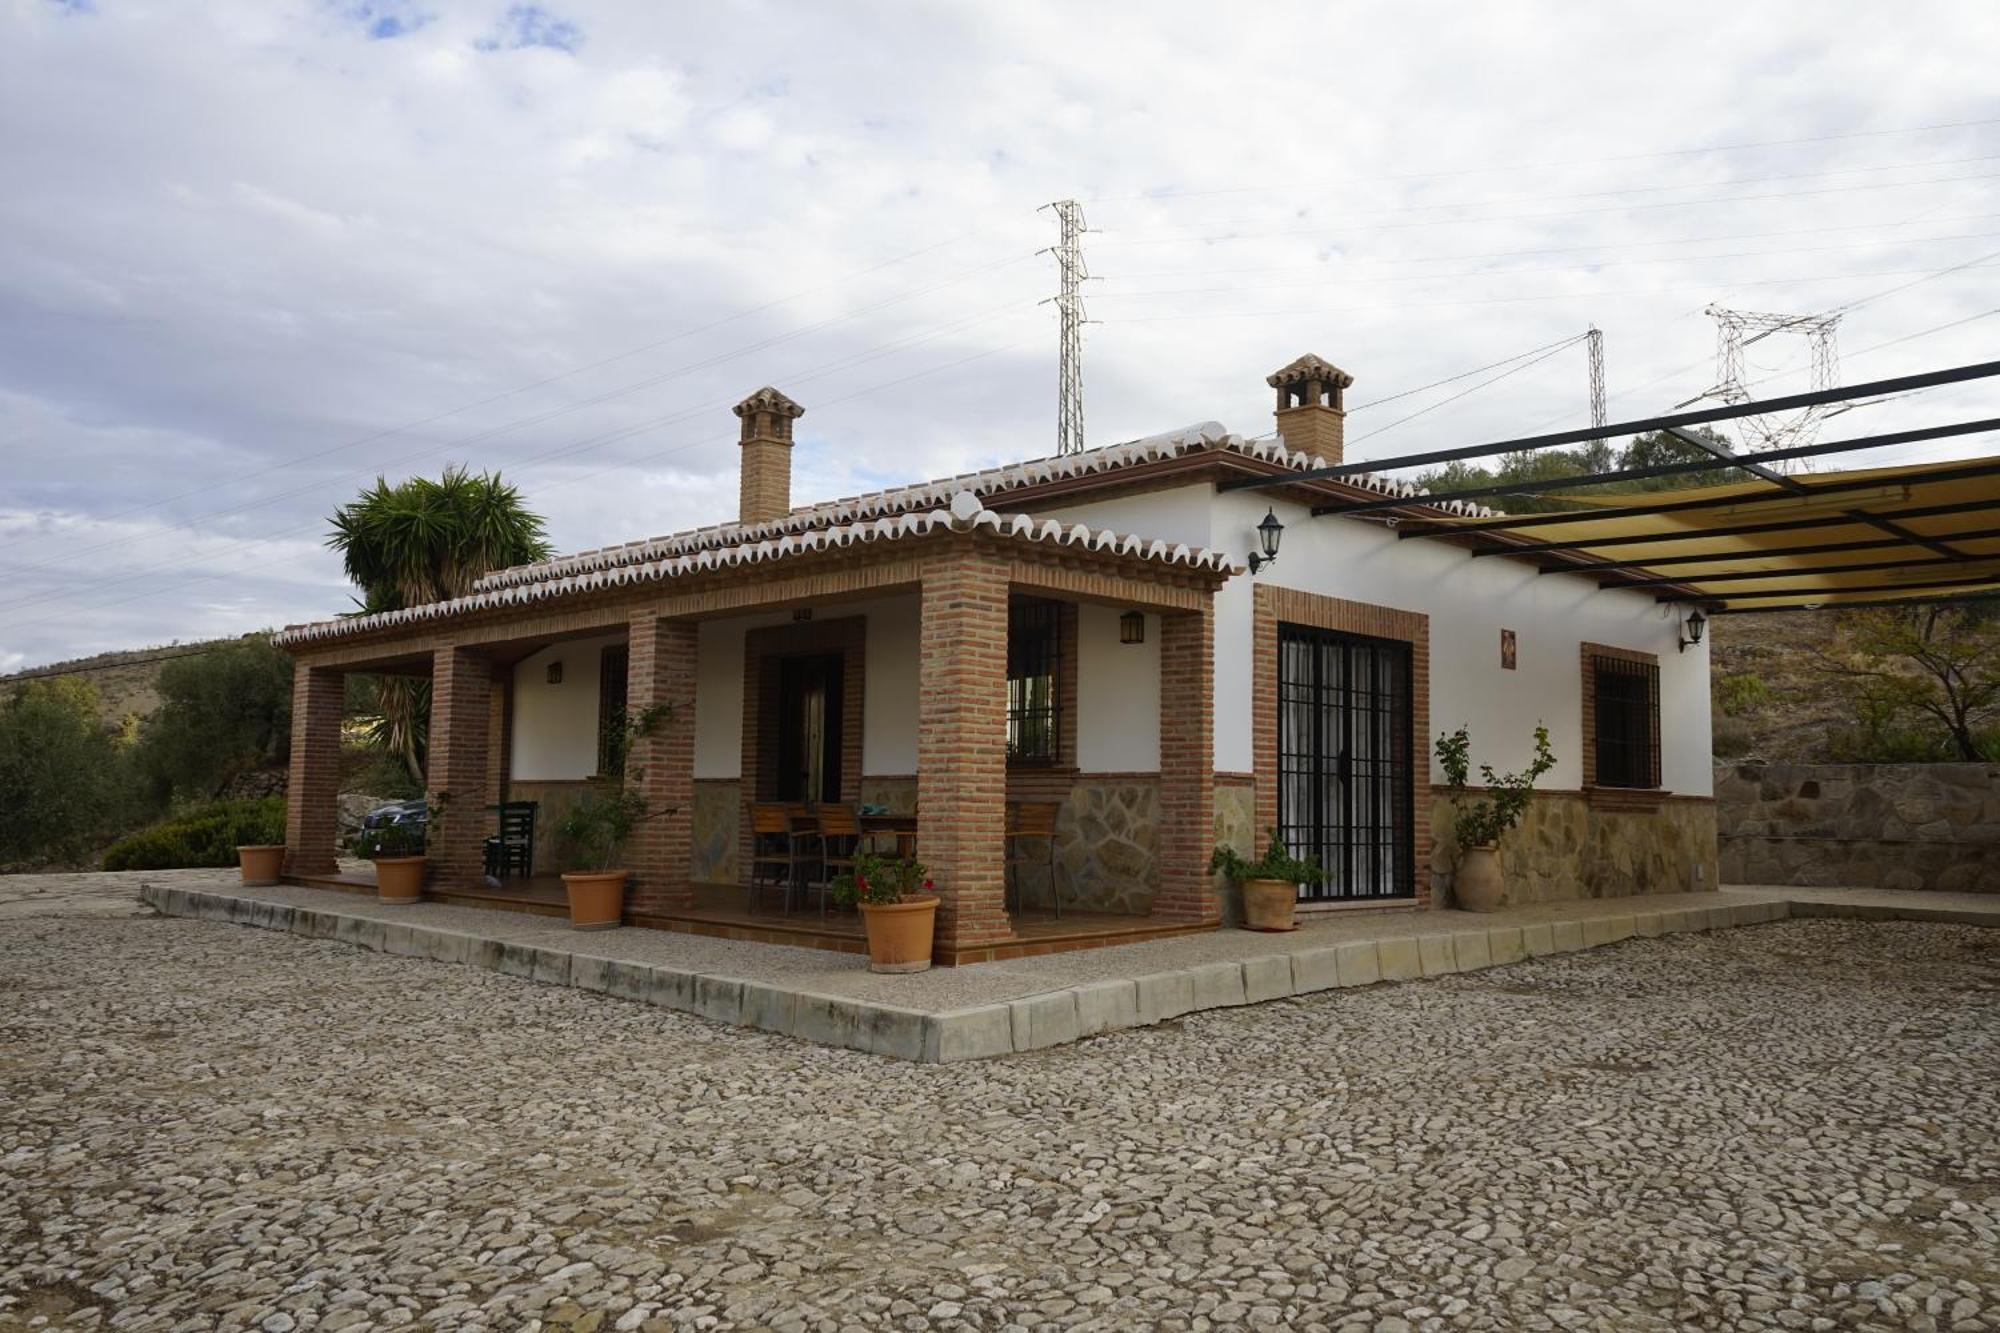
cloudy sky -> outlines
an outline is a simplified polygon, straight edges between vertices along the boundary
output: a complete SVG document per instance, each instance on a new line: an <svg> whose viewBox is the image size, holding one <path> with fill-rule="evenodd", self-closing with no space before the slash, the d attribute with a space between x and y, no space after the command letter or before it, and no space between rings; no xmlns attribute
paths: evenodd
<svg viewBox="0 0 2000 1333"><path fill-rule="evenodd" d="M1051 199L1081 199L1089 221L1088 439L1102 444L1212 418L1251 435L1270 428L1266 372L1310 349L1352 370L1350 453L1364 459L1587 422L1584 351L1521 354L1603 328L1614 419L1667 409L1713 383L1712 301L1760 311L1836 310L1847 382L1994 357L2000 341L2000 12L1971 0L1886 13L1878 4L1650 5L791 4L667 5L648 0L0 0L0 669L323 617L349 605L324 517L366 482L464 462L517 479L565 549L630 539L733 516L735 400L769 381L804 403L794 499L817 499L1053 451L1055 386ZM1828 433L2000 412L2000 390L1968 387L1850 413ZM1753 348L1750 369L1772 394L1806 387L1805 346L1777 338ZM1986 453L1977 438L1919 455Z"/></svg>

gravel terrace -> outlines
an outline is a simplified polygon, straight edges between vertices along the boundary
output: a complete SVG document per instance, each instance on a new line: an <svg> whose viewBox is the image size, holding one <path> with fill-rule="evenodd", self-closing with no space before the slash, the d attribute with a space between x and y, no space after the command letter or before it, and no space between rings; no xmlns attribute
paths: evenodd
<svg viewBox="0 0 2000 1333"><path fill-rule="evenodd" d="M2000 933L1962 926L1810 920L1626 943L1472 974L1219 1011L1038 1054L932 1067L792 1042L589 994L257 930L101 912L58 900L40 915L0 915L0 1328L355 1330L404 1326L486 1329L1268 1327L1347 1329L2000 1329Z"/></svg>

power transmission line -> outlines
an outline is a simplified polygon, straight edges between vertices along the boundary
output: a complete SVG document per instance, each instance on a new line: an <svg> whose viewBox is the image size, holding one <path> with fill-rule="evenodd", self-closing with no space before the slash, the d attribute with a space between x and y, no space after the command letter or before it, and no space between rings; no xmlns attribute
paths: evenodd
<svg viewBox="0 0 2000 1333"><path fill-rule="evenodd" d="M164 569L183 568L202 559L198 556L166 566L157 566L136 573L97 582L93 590L54 589L0 605L0 609L14 609L52 600L91 596L95 592L155 577ZM883 382L822 402L815 411L1014 349L1024 344L1016 342ZM726 437L701 439L626 461L581 477L557 482L541 488L543 493L627 467L706 446L720 447L737 438L733 432ZM727 404L720 400L662 418L628 426L582 442L591 449L664 425L675 424ZM789 383L805 383L876 357L883 349L874 352L842 358L802 374L786 377ZM898 340L901 344L914 345L987 318L1001 310L1026 308L1023 302L1015 302L920 335ZM254 538L229 540L241 542L244 548L252 548L319 530L322 520L312 522ZM118 605L228 575L232 570L222 570L101 604ZM561 456L570 456L585 450L574 443L531 458L515 475ZM61 618L52 616L13 624L12 628L23 628Z"/></svg>
<svg viewBox="0 0 2000 1333"><path fill-rule="evenodd" d="M1018 255L975 268L948 280L832 316L794 330L706 358L533 415L517 418L418 451L401 453L392 462L403 465L444 454L526 426L538 425L790 342L828 328L955 285L966 280L1025 261L1030 256ZM194 531L198 524L255 510L335 485L352 485L382 471L383 463L329 479L322 480L183 519L165 529ZM11 566L12 572L23 573L67 562L76 557L161 536L157 531L112 538L30 564ZM110 522L167 501L162 499L95 521ZM210 483L168 498L182 498L222 489L220 484ZM252 476L279 470L286 465L266 469Z"/></svg>
<svg viewBox="0 0 2000 1333"><path fill-rule="evenodd" d="M1350 185L1373 181L1432 180L1446 177L1488 174L1517 174L1523 171L1740 151L1983 127L2000 123L2000 118L1986 118L1918 126L1845 132L1814 136L1702 146L1585 158L1433 170L1425 172L1349 177L1342 183ZM1263 185L1201 190L1158 191L1118 196L1098 195L1084 202L1102 202L1207 197L1231 194L1271 193L1296 187Z"/></svg>
<svg viewBox="0 0 2000 1333"><path fill-rule="evenodd" d="M1745 186L1895 171L1911 171L2000 161L2000 153L1956 158L1832 168L1817 171L1797 172L1717 180L1654 184L1581 191L1508 194L1437 203L1413 204L1381 210L1360 216L1385 217L1517 203L1586 200L1694 189L1725 189ZM1201 227L1226 227L1271 221L1267 216L1204 218L1195 221ZM1886 185L1925 182L1890 182Z"/></svg>
<svg viewBox="0 0 2000 1333"><path fill-rule="evenodd" d="M450 409L379 430L232 477L232 483L244 482L401 434L683 341L923 256L992 230L988 228L963 232L954 237L663 338ZM753 351L924 295L1025 259L1019 255L968 270L955 278L876 303L738 351L737 355ZM209 484L158 497L91 521L108 523L214 490L219 487ZM533 424L604 401L604 395L549 412L505 422L451 443L473 442L524 424ZM0 543L0 552L32 538L26 537ZM713 359L683 369L701 368L715 363ZM641 382L632 389L661 382L655 379Z"/></svg>
<svg viewBox="0 0 2000 1333"><path fill-rule="evenodd" d="M1333 232L1371 232L1486 223L1568 218L1666 208L1686 208L1745 203L1997 179L2000 173L1985 173L1912 181L1849 185L1822 189L1725 196L1691 200L1657 201L1591 208L1414 220L1405 222L1356 225L1352 219L1336 219L1310 227L1265 231L1242 231L1219 234L1184 234L1161 237L1115 237L1127 245L1170 244L1215 244L1293 236L1323 236Z"/></svg>

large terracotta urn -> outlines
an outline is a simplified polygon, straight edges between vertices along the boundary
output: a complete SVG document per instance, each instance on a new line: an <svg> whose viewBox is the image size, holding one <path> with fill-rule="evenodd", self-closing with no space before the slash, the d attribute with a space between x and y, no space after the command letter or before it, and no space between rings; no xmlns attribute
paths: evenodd
<svg viewBox="0 0 2000 1333"><path fill-rule="evenodd" d="M1295 912L1298 894L1297 886L1284 880L1270 879L1250 879L1242 882L1241 887L1245 927L1250 930L1282 932L1296 929Z"/></svg>
<svg viewBox="0 0 2000 1333"><path fill-rule="evenodd" d="M1501 906L1505 888L1496 846L1487 845L1462 848L1454 879L1455 903L1460 909L1475 912L1494 912Z"/></svg>

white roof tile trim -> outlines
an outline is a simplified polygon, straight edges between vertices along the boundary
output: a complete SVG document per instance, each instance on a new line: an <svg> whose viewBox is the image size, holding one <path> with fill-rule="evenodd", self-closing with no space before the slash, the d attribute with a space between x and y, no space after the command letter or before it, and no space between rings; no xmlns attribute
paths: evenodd
<svg viewBox="0 0 2000 1333"><path fill-rule="evenodd" d="M897 513L937 508L967 490L980 498L1066 478L1107 472L1207 449L1217 449L1303 471L1331 466L1325 458L1286 449L1280 440L1247 438L1227 432L1219 423L1205 422L1169 433L1067 455L1045 458L840 500L798 510L783 519L758 525L722 524L615 546L583 551L547 561L491 572L475 583L475 591L525 584L627 565L647 563L697 550L725 548ZM1418 499L1425 493L1413 484L1371 474L1358 474L1341 480L1385 496ZM1484 507L1449 501L1437 507L1458 516L1490 517Z"/></svg>
<svg viewBox="0 0 2000 1333"><path fill-rule="evenodd" d="M289 646L350 636L377 629L413 625L477 611L534 603L569 595L778 560L811 552L922 535L944 528L959 531L984 531L1012 539L1075 546L1156 563L1225 574L1241 572L1225 555L1211 550L1104 530L988 510L972 492L963 489L950 498L949 508L901 514L715 549L476 591L462 597L408 608L289 627L274 636L274 643Z"/></svg>

